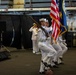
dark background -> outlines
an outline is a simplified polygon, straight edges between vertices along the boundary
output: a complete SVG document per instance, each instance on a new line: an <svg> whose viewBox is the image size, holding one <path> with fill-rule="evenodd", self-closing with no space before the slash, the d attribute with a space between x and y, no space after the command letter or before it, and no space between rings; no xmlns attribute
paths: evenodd
<svg viewBox="0 0 76 75"><path fill-rule="evenodd" d="M3 38L2 44L6 46L15 47L19 49L23 47L22 46L25 48L32 48L31 33L29 31L30 28L34 22L29 16L30 15L0 15L0 31L3 31L3 35L2 40ZM39 23L39 19L42 18L47 18L48 19L50 24L51 24L51 19L49 15L31 15L32 18ZM12 40L13 39L15 40Z"/></svg>

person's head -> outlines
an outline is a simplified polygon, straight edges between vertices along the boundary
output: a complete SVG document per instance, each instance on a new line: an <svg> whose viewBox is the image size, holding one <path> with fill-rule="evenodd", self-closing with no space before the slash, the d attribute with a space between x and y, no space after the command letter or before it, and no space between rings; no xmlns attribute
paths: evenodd
<svg viewBox="0 0 76 75"><path fill-rule="evenodd" d="M49 23L47 19L46 21L45 24L48 28L49 27Z"/></svg>
<svg viewBox="0 0 76 75"><path fill-rule="evenodd" d="M40 18L42 19L39 19L40 24L43 26L45 26L46 20L45 18Z"/></svg>

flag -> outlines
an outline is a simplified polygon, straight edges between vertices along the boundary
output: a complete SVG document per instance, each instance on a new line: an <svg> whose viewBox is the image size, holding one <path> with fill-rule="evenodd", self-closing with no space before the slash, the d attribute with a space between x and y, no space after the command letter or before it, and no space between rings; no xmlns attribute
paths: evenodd
<svg viewBox="0 0 76 75"><path fill-rule="evenodd" d="M60 26L61 31L60 35L61 33L61 35L65 33L67 30L67 24L66 17L65 6L65 2L64 1L66 0L59 0L59 8L60 18L61 28Z"/></svg>
<svg viewBox="0 0 76 75"><path fill-rule="evenodd" d="M58 1L56 0L51 0L50 15L50 16L52 19L52 36L55 41L56 41L60 33L60 21L59 12Z"/></svg>

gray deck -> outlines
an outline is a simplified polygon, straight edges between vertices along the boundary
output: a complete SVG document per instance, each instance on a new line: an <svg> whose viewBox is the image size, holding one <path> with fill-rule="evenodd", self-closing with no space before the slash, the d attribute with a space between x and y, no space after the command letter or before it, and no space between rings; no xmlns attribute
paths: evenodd
<svg viewBox="0 0 76 75"><path fill-rule="evenodd" d="M11 57L11 59L3 60L5 61L0 61L0 75L41 75L39 73L39 69L40 63L41 55L37 55L32 53L32 50L29 49L25 50L18 50L13 48L9 48L11 52L10 51ZM76 75L76 48L71 48L71 50L70 48L64 56L64 65L59 65L59 68L52 68L52 69L54 73L54 75Z"/></svg>

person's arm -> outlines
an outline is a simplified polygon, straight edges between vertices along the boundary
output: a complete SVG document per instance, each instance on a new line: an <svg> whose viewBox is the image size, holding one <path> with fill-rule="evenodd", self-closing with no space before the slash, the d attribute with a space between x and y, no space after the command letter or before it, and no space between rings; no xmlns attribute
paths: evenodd
<svg viewBox="0 0 76 75"><path fill-rule="evenodd" d="M34 28L35 35L37 36L38 32L38 28Z"/></svg>
<svg viewBox="0 0 76 75"><path fill-rule="evenodd" d="M31 33L33 31L33 27L32 26L29 30Z"/></svg>

